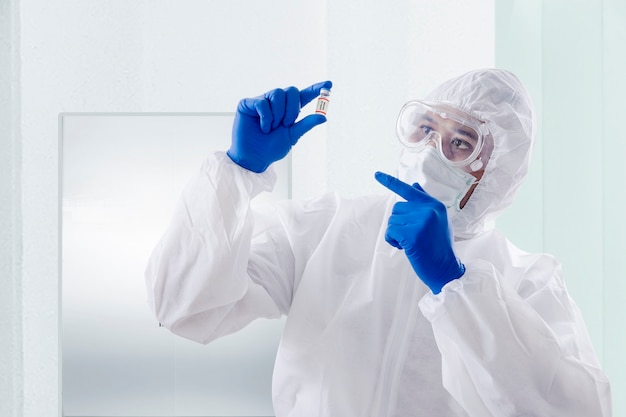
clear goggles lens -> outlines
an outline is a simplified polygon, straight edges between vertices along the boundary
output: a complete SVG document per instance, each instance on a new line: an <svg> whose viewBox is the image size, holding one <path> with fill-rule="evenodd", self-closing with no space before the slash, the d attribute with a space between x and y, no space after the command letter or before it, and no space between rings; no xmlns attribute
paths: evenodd
<svg viewBox="0 0 626 417"><path fill-rule="evenodd" d="M460 110L448 105L433 105L418 101L410 101L403 106L400 112L397 123L397 135L401 143L408 148L419 149L432 144L436 146L444 160L452 166L467 166L478 158L483 147L486 126L476 118Z"/></svg>

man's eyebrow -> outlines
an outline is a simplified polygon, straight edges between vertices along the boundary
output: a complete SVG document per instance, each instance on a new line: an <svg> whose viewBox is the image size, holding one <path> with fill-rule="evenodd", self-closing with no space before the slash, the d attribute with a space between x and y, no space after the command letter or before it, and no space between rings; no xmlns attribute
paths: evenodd
<svg viewBox="0 0 626 417"><path fill-rule="evenodd" d="M454 129L457 133L467 136L475 140L479 140L478 139L477 135L473 129L467 129L463 127L459 127Z"/></svg>
<svg viewBox="0 0 626 417"><path fill-rule="evenodd" d="M437 124L436 120L432 118L432 117L427 114L424 113L420 118L420 122L421 120L425 120L428 122L433 124Z"/></svg>
<svg viewBox="0 0 626 417"><path fill-rule="evenodd" d="M452 128L454 132L468 137L475 141L478 141L478 137L476 131L471 128L469 128L461 124L460 126ZM434 125L438 125L438 121L434 118L426 113L421 115L419 120L422 121L424 120Z"/></svg>

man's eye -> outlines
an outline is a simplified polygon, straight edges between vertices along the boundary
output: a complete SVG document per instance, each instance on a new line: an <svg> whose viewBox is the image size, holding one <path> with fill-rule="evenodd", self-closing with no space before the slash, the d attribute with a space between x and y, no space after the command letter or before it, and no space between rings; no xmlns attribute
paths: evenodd
<svg viewBox="0 0 626 417"><path fill-rule="evenodd" d="M462 150L469 150L473 148L471 144L468 142L464 140L457 138L456 138L452 140L452 145L456 148Z"/></svg>
<svg viewBox="0 0 626 417"><path fill-rule="evenodd" d="M428 126L422 125L420 128L424 134L424 135L428 135L433 129L432 128Z"/></svg>

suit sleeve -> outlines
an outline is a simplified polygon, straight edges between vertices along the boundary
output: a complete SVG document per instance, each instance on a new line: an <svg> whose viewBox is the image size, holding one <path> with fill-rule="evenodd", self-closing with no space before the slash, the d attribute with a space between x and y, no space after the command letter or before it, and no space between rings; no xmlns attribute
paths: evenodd
<svg viewBox="0 0 626 417"><path fill-rule="evenodd" d="M207 158L200 170L190 181L184 190L170 224L150 256L145 274L149 306L160 323L174 333L201 343L207 343L223 335L235 332L257 318L278 318L283 314L291 291L289 281L292 277L289 271L293 262L289 247L275 238L267 238L262 230L255 238L255 217L250 204L253 197L263 191L271 191L275 181L275 173L270 169L259 175L236 166L224 153L217 153ZM265 253L251 254L251 248L255 239L260 241L272 239L277 246ZM278 256L282 259L266 260L264 256ZM263 274L250 274L250 270L263 270Z"/></svg>
<svg viewBox="0 0 626 417"><path fill-rule="evenodd" d="M482 259L466 263L467 271L462 278L449 283L439 295L428 294L420 300L420 309L432 324L437 344L442 356L443 384L471 416L549 416L556 417L611 416L611 403L609 382L599 366L579 310L569 296L561 278L560 267L548 268L544 265L537 265L527 271L529 283L540 284L523 295L511 287L502 284L503 278L494 266Z"/></svg>

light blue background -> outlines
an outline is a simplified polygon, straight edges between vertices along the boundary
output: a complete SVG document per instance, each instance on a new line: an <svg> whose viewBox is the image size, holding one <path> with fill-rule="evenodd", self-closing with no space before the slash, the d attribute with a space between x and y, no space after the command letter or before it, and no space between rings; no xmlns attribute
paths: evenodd
<svg viewBox="0 0 626 417"><path fill-rule="evenodd" d="M623 132L626 62L624 43L626 36L626 3L612 0L598 1L507 1L496 2L496 65L509 68L517 72L530 89L536 104L539 123L538 140L531 173L516 204L498 223L518 245L529 250L553 253L562 262L566 284L583 313L597 353L611 382L615 416L626 415L626 333L624 329L626 286L624 279L623 250L626 246L626 225L622 211L626 204L624 185L626 169L623 159L626 149Z"/></svg>

